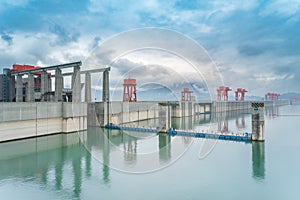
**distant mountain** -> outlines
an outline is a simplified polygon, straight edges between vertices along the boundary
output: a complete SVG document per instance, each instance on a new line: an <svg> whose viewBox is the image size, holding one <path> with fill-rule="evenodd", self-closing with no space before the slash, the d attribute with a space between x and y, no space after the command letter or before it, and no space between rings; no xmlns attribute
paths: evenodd
<svg viewBox="0 0 300 200"><path fill-rule="evenodd" d="M181 85L175 86L175 84L172 88L168 88L157 84L152 83L154 84L148 84L143 86L139 88L137 88L137 91L138 101L171 101L180 100L181 98L181 91L186 87L193 91L192 95L196 97L197 100L205 100L210 99L210 96L207 90L203 84L201 83L179 84Z"/></svg>
<svg viewBox="0 0 300 200"><path fill-rule="evenodd" d="M290 93L284 93L279 96L279 99L290 99L294 96L300 96L300 93L292 92L288 92Z"/></svg>
<svg viewBox="0 0 300 200"><path fill-rule="evenodd" d="M169 89L169 88L161 86L154 84L149 84L149 85L141 87L137 89L137 95L138 101L173 101L177 100L180 96Z"/></svg>

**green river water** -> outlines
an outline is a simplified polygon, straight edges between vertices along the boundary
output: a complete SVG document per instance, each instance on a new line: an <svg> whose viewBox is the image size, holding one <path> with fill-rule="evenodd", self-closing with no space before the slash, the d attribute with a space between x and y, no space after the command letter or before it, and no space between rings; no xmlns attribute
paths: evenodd
<svg viewBox="0 0 300 200"><path fill-rule="evenodd" d="M285 106L277 108L267 109L265 117L265 142L255 142L251 143L213 140L187 137L128 132L110 131L95 127L81 133L61 134L3 143L0 144L0 199L84 199L89 200L98 199L229 199L257 200L262 199L300 199L300 155L300 132L298 126L300 122L300 106ZM227 117L222 121L210 121L210 115L203 115L196 119L175 119L172 124L178 128L200 130L213 130L226 127L233 133L251 131L251 114L241 113ZM139 122L139 125L155 125L155 121Z"/></svg>

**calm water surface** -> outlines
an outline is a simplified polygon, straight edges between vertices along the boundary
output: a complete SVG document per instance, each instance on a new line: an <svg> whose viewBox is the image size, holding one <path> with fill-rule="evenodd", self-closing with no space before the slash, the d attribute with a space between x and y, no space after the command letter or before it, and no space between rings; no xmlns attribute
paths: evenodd
<svg viewBox="0 0 300 200"><path fill-rule="evenodd" d="M299 123L300 119L300 106L285 106L279 108L267 109L265 117L265 135L266 141L262 143L252 143L208 140L177 136L157 135L142 133L110 131L105 131L99 128L92 128L82 133L55 135L0 144L0 191L1 199L125 199L250 199L300 199L299 187L300 183L300 143ZM251 131L251 115L243 113L215 118L209 115L203 115L196 118L174 119L173 125L179 128L209 131L214 130L234 132L234 133ZM138 126L147 125L155 125L155 121L140 122Z"/></svg>

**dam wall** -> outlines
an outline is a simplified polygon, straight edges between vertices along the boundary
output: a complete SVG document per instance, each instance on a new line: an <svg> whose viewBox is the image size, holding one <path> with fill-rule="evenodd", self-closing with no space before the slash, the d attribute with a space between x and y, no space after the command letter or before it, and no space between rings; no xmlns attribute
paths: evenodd
<svg viewBox="0 0 300 200"><path fill-rule="evenodd" d="M109 123L118 124L122 124L137 121L150 119L157 118L159 109L158 102L107 102L109 103L103 102L98 102L94 103L88 103L88 126L103 126Z"/></svg>
<svg viewBox="0 0 300 200"><path fill-rule="evenodd" d="M0 142L41 136L59 133L69 133L79 131L86 130L88 126L104 126L110 123L118 125L150 119L160 119L160 114L165 113L163 115L169 118L177 118L194 116L198 117L202 114L211 113L232 112L242 110L251 110L251 102L212 102L208 101L188 102L173 101L159 102L148 101L140 102L95 102L91 103L81 102L76 103L74 102L0 102ZM265 103L265 107L274 106L286 105L290 103L289 101L280 101L276 102L270 101L261 101Z"/></svg>
<svg viewBox="0 0 300 200"><path fill-rule="evenodd" d="M109 123L116 124L123 124L138 121L159 118L159 111L163 109L168 111L172 117L185 117L192 116L197 113L206 113L211 111L211 104L206 102L205 105L201 103L189 102L156 102L152 101L136 102L104 102L88 103L87 110L88 108L88 126L104 126Z"/></svg>
<svg viewBox="0 0 300 200"><path fill-rule="evenodd" d="M246 110L250 110L251 108L251 101L215 101L213 102L212 103L212 113L224 112L233 111ZM285 105L289 105L289 100L279 100L277 101L257 101L264 103L265 108L266 107L281 106Z"/></svg>
<svg viewBox="0 0 300 200"><path fill-rule="evenodd" d="M68 133L87 129L87 103L57 102L4 102L0 104L0 142L19 139L26 138L48 135L58 133Z"/></svg>

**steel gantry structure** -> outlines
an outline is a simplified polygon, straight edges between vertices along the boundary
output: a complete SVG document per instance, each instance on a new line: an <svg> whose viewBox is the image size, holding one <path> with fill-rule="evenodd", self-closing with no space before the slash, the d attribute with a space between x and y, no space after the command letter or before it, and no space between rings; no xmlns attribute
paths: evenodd
<svg viewBox="0 0 300 200"><path fill-rule="evenodd" d="M102 100L105 102L109 101L109 75L110 67L81 71L80 68L82 66L82 62L80 60L79 62L75 62L45 67L36 67L28 65L14 65L14 68L10 70L9 69L5 69L7 76L16 84L10 84L9 87L15 87L15 95L12 91L11 94L10 101L22 102L24 101L28 102L41 101L55 101L57 102L64 101L81 102L81 93L82 87L81 78L81 74L85 75L85 102L91 102L91 74L94 73L103 72L103 83ZM64 89L64 76L72 76L71 80L71 89ZM52 87L51 78L55 77L55 88L54 93L52 90L51 85ZM66 69L67 68L73 68L73 72L62 73L62 69ZM48 72L50 71L55 71L54 74ZM38 93L36 93L36 89L38 86ZM23 78L24 74L28 78Z"/></svg>

